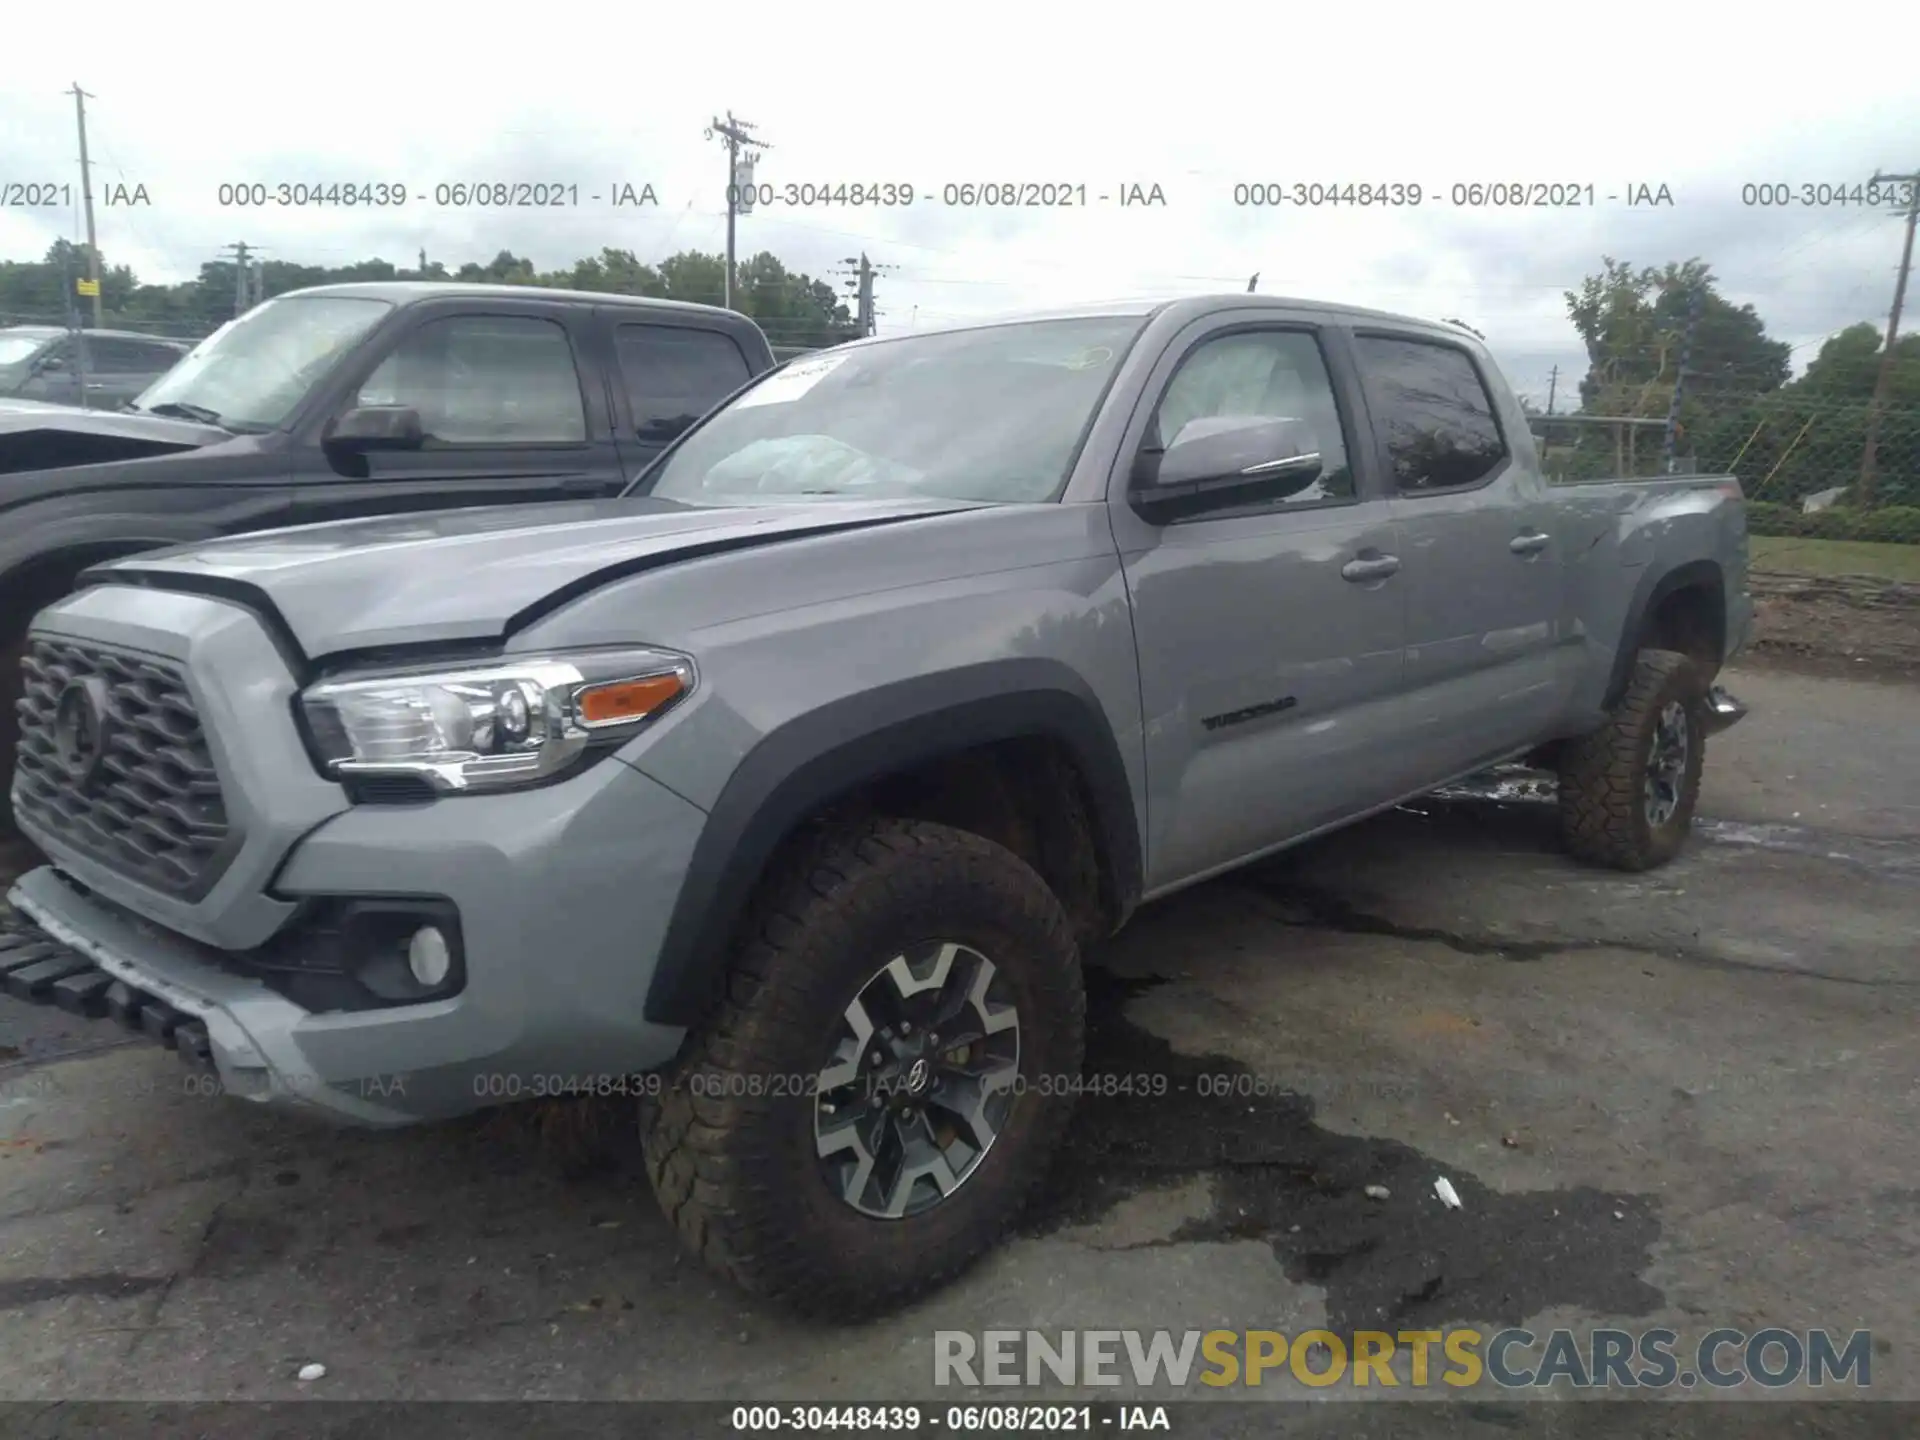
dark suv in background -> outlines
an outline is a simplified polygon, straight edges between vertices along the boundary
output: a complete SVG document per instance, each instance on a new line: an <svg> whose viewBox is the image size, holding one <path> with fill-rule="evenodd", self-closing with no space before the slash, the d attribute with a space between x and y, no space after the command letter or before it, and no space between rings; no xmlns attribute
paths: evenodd
<svg viewBox="0 0 1920 1440"><path fill-rule="evenodd" d="M24 636L33 613L69 592L81 570L107 559L216 536L355 517L544 501L592 502L618 495L687 427L776 362L764 334L746 315L706 306L610 294L428 282L390 282L318 287L274 297L224 326L117 412L0 400L0 797L10 788ZM11 829L11 815L0 803L0 835Z"/></svg>
<svg viewBox="0 0 1920 1440"><path fill-rule="evenodd" d="M101 329L70 331L61 327L22 325L0 328L0 397L24 399L63 405L112 410L133 399L180 361L190 350L190 343L130 332ZM85 346L84 357L76 340Z"/></svg>

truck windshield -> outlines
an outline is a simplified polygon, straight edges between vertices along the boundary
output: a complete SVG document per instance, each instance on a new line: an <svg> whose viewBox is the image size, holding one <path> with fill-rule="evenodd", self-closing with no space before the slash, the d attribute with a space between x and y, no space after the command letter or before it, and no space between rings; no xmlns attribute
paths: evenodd
<svg viewBox="0 0 1920 1440"><path fill-rule="evenodd" d="M748 503L769 497L916 498L1025 502L1055 500L1064 485L1094 410L1146 318L1128 316L1028 322L890 340L877 344L801 358L772 373L706 421L635 485L635 492L700 504Z"/></svg>
<svg viewBox="0 0 1920 1440"><path fill-rule="evenodd" d="M393 307L388 301L348 296L287 296L268 301L213 333L134 401L135 410L194 418L241 431L268 430L282 424L329 366L381 321Z"/></svg>

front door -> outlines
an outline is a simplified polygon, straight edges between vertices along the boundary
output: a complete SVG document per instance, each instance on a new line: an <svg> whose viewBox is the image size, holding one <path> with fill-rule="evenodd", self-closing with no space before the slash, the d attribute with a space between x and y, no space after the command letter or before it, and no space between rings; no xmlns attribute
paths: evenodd
<svg viewBox="0 0 1920 1440"><path fill-rule="evenodd" d="M1193 879L1385 800L1378 757L1390 743L1394 700L1400 687L1405 616L1396 567L1400 539L1389 501L1373 491L1371 468L1351 464L1363 423L1351 382L1329 369L1327 338L1309 324L1279 324L1273 310L1204 320L1171 348L1152 384L1154 409L1128 450L1164 448L1192 423L1292 420L1296 454L1320 456L1317 476L1290 495L1155 526L1123 502L1111 507L1132 604L1141 676L1149 795L1148 889L1157 890Z"/></svg>
<svg viewBox="0 0 1920 1440"><path fill-rule="evenodd" d="M1563 704L1555 634L1561 588L1560 547L1551 531L1552 512L1530 469L1531 446L1524 435L1510 440L1478 364L1466 348L1421 337L1362 333L1353 344L1395 496L1393 507L1404 542L1402 579L1407 603L1408 752L1427 770L1409 783L1437 783L1536 741Z"/></svg>
<svg viewBox="0 0 1920 1440"><path fill-rule="evenodd" d="M595 497L615 493L623 483L604 393L583 384L579 355L590 337L574 331L566 314L503 309L501 313L462 313L428 318L402 334L342 407L401 404L418 410L426 440L420 448L334 457L318 446L298 480L294 524L385 513Z"/></svg>

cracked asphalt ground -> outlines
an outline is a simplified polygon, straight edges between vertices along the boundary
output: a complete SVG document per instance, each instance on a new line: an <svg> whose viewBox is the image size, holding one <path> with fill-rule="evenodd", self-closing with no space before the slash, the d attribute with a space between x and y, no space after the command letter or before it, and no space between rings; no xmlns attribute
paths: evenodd
<svg viewBox="0 0 1920 1440"><path fill-rule="evenodd" d="M1089 1074L1168 1076L1167 1094L1086 1100L1043 1201L1008 1242L960 1283L895 1319L851 1331L795 1326L745 1300L682 1254L633 1168L562 1165L524 1122L500 1118L392 1134L334 1133L194 1093L176 1058L113 1032L0 1000L0 1397L956 1399L933 1388L933 1332L991 1328L1405 1328L1453 1323L1708 1328L1872 1328L1875 1395L1920 1399L1920 1287L1913 1283L1920 1211L1916 933L1920 925L1920 689L1756 672L1729 677L1755 712L1711 747L1701 833L1679 863L1643 878L1585 871L1561 856L1538 805L1429 801L1148 909L1092 968ZM1431 1192L1444 1174L1465 1203L1449 1212ZM307 1361L329 1367L321 1382L295 1381ZM1483 1411L1452 1405L1465 1434Z"/></svg>

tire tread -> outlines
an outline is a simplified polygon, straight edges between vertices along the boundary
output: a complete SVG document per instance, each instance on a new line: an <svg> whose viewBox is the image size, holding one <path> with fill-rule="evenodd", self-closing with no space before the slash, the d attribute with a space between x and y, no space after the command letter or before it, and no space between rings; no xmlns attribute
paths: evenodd
<svg viewBox="0 0 1920 1440"><path fill-rule="evenodd" d="M877 1313L949 1281L983 1252L1022 1208L1041 1176L1040 1166L1020 1179L1017 1196L993 1231L981 1230L968 1251L937 1271L875 1280L820 1258L799 1235L771 1222L767 1176L776 1170L752 1111L766 1100L737 1093L723 1078L747 1070L775 1030L804 1026L808 1000L817 1000L795 952L854 908L896 900L910 871L925 865L960 865L970 886L985 887L1048 935L1050 956L1068 963L1072 973L1040 976L1071 1033L1076 1064L1086 1009L1073 930L1064 911L1037 875L1013 854L976 835L927 822L879 818L823 831L801 841L749 906L717 1009L690 1036L662 1094L643 1111L643 1142L647 1171L663 1209L683 1240L707 1265L746 1290L798 1311L846 1318ZM1051 1153L1066 1123L1065 1107L1054 1108L1036 1153ZM697 1073L723 1081L699 1095L685 1082Z"/></svg>
<svg viewBox="0 0 1920 1440"><path fill-rule="evenodd" d="M1678 652L1650 649L1639 652L1626 692L1607 723L1566 745L1560 758L1559 808L1562 836L1568 851L1585 862L1634 873L1663 865L1679 847L1649 834L1643 815L1644 756L1661 708L1675 697L1696 700L1706 690L1694 660ZM1691 765L1677 814L1682 835L1690 824L1702 769L1697 757ZM1706 736L1696 702L1690 742L1704 748Z"/></svg>

